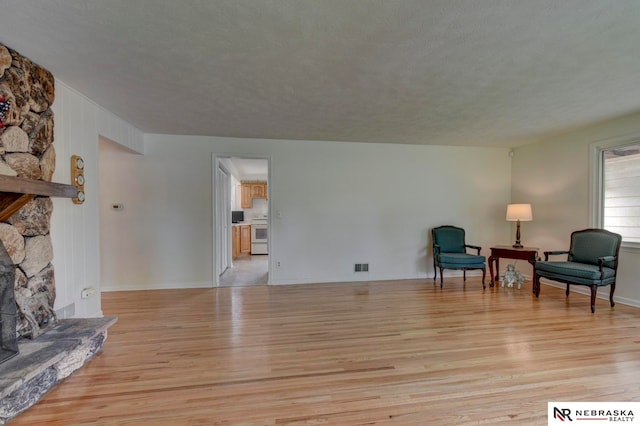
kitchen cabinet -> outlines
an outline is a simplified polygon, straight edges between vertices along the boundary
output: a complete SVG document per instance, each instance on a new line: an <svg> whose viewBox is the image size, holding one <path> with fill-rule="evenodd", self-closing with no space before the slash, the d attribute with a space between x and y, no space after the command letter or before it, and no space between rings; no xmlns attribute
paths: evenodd
<svg viewBox="0 0 640 426"><path fill-rule="evenodd" d="M251 183L251 195L252 199L266 199L267 197L267 189L266 182L260 182L256 183Z"/></svg>
<svg viewBox="0 0 640 426"><path fill-rule="evenodd" d="M251 183L242 183L241 186L241 208L245 209L253 207L252 206L251 187Z"/></svg>
<svg viewBox="0 0 640 426"><path fill-rule="evenodd" d="M241 187L242 196L241 199L241 208L245 209L248 208L252 208L254 198L255 199L267 199L267 182L261 181L259 182L242 182Z"/></svg>
<svg viewBox="0 0 640 426"><path fill-rule="evenodd" d="M240 253L244 253L251 254L251 225L240 225Z"/></svg>
<svg viewBox="0 0 640 426"><path fill-rule="evenodd" d="M240 226L232 226L232 260L235 260L238 256L240 252L241 248L241 231Z"/></svg>

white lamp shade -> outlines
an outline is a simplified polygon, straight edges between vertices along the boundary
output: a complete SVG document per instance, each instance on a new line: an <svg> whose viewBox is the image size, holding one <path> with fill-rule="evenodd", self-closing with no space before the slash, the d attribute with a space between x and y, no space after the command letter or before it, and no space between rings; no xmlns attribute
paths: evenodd
<svg viewBox="0 0 640 426"><path fill-rule="evenodd" d="M532 221L532 209L531 204L509 204L507 208L506 219L508 221Z"/></svg>

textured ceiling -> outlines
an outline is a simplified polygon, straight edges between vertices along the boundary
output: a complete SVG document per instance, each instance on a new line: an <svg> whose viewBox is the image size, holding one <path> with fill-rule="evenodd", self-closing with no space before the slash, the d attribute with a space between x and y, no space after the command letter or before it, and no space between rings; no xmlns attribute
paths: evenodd
<svg viewBox="0 0 640 426"><path fill-rule="evenodd" d="M453 145L516 146L592 123L640 110L640 1L634 0L395 0L178 0L0 0L0 41L52 71L55 76L145 132L267 138Z"/></svg>

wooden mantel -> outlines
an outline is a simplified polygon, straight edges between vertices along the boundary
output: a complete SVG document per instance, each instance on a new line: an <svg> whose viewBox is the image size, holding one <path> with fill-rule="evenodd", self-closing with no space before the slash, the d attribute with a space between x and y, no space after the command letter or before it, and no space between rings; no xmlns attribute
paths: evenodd
<svg viewBox="0 0 640 426"><path fill-rule="evenodd" d="M5 221L27 203L37 196L43 196L73 198L77 197L77 188L72 185L63 184L4 175L0 175L0 221Z"/></svg>

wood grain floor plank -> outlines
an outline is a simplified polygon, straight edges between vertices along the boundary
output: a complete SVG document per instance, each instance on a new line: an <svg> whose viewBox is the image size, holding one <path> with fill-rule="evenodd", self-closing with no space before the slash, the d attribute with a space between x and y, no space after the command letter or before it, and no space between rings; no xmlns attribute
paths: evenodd
<svg viewBox="0 0 640 426"><path fill-rule="evenodd" d="M588 297L573 293L568 300L561 289L546 287L538 300L525 285L521 290L498 288L483 290L477 278L470 278L465 285L458 279L449 279L442 290L430 280L409 280L367 283L351 283L103 293L104 314L120 318L111 329L102 352L43 398L41 402L9 424L86 425L105 424L176 425L367 425L393 424L410 425L491 424L547 424L547 401L640 401L640 309L619 304L611 310L605 300L598 300L596 314L590 314Z"/></svg>

